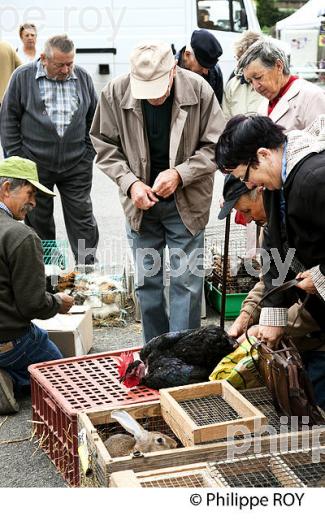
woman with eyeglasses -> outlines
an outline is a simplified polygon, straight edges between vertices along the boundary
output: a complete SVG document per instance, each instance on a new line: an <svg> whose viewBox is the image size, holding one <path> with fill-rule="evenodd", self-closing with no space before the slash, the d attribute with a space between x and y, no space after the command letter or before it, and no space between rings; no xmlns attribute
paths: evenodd
<svg viewBox="0 0 325 520"><path fill-rule="evenodd" d="M223 173L230 173L239 180L266 188L263 193L269 233L269 242L263 246L270 254L270 267L263 276L265 291L286 280L297 278L299 291L291 290L291 294L270 296L263 306L260 317L258 337L273 347L283 334L287 323L287 315L288 303L298 296L304 297L306 293L310 294L306 307L321 329L325 332L325 247L324 243L325 229L325 219L324 215L325 197L325 114L316 119L308 128L302 131L291 131L286 135L283 128L264 116L236 116L228 122L216 146L216 159L218 167ZM281 237L283 227L286 231L286 244Z"/></svg>

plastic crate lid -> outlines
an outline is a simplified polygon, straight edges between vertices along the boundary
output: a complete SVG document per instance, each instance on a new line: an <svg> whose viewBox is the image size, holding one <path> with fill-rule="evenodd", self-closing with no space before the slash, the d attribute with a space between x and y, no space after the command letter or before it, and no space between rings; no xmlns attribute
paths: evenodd
<svg viewBox="0 0 325 520"><path fill-rule="evenodd" d="M127 350L119 350L113 352L69 358L35 364L29 367L29 371L33 380L42 386L66 413L70 415L90 408L123 406L138 403L159 400L159 392L144 386L140 386L129 389L123 386L118 379L116 357ZM136 353L140 348L127 349ZM38 396L32 396L33 400Z"/></svg>

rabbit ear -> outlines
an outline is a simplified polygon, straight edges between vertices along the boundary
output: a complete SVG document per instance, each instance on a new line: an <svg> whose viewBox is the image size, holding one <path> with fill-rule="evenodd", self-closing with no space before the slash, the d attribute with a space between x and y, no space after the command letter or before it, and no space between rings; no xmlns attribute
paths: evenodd
<svg viewBox="0 0 325 520"><path fill-rule="evenodd" d="M111 412L111 417L120 423L126 431L133 435L136 441L145 440L148 436L148 432L130 415L126 411L122 410L115 410Z"/></svg>

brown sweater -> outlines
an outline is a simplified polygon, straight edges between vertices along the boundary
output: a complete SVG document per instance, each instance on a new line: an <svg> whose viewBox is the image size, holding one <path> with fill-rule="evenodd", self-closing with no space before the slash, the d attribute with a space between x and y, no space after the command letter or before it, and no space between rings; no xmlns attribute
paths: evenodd
<svg viewBox="0 0 325 520"><path fill-rule="evenodd" d="M27 331L32 318L47 319L53 316L58 312L59 302L56 297L46 292L46 284L41 241L32 229L22 223L15 220L7 214L4 210L0 209L0 342L13 339L21 336Z"/></svg>
<svg viewBox="0 0 325 520"><path fill-rule="evenodd" d="M22 64L21 60L15 51L10 44L4 41L0 41L0 103L1 103L8 83L13 72L16 68Z"/></svg>

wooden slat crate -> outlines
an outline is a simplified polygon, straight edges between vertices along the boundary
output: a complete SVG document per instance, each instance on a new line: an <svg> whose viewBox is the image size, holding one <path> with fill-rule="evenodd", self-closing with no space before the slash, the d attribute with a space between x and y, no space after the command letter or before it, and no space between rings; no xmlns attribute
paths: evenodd
<svg viewBox="0 0 325 520"><path fill-rule="evenodd" d="M246 457L240 457L234 460L220 460L213 463L201 463L182 466L175 466L138 472L130 470L113 473L110 480L110 487L117 487L128 488L132 487L143 488L201 488L209 487L213 488L228 487L232 488L251 487L288 487L292 488L303 487L325 487L325 479L324 454L320 454L320 459L317 463L315 449L299 450L276 454L253 454Z"/></svg>
<svg viewBox="0 0 325 520"><path fill-rule="evenodd" d="M226 438L231 426L233 432L238 428L239 432L245 431L247 433L251 432L257 434L267 422L265 415L261 412L226 381L215 381L160 390L161 409L164 419L185 446L190 446L220 439Z"/></svg>
<svg viewBox="0 0 325 520"><path fill-rule="evenodd" d="M113 473L110 482L110 487L117 487L159 488L208 488L222 487L222 483L212 476L207 464L203 463L196 464L177 467L169 467L162 469L136 473L132 470Z"/></svg>
<svg viewBox="0 0 325 520"><path fill-rule="evenodd" d="M254 445L254 441L251 437L229 442L214 442L185 448L180 441L176 449L146 453L131 454L124 457L111 457L104 444L109 434L126 432L111 418L111 411L100 409L82 412L78 414L79 446L78 452L82 462L79 466L81 471L81 485L89 487L96 486L109 487L112 473L129 470L137 472L160 470L173 466L178 467L190 464L213 462L220 460L224 460L235 457L238 452L240 456L257 452L266 453L285 446L287 451L292 446L297 449L304 445L311 445L312 432L298 432L287 435L278 435L276 440L267 436L258 438L258 444ZM159 402L155 404L140 404L121 408L126 410L150 431L156 430L177 438L163 419ZM317 436L325 445L325 428L318 432Z"/></svg>

